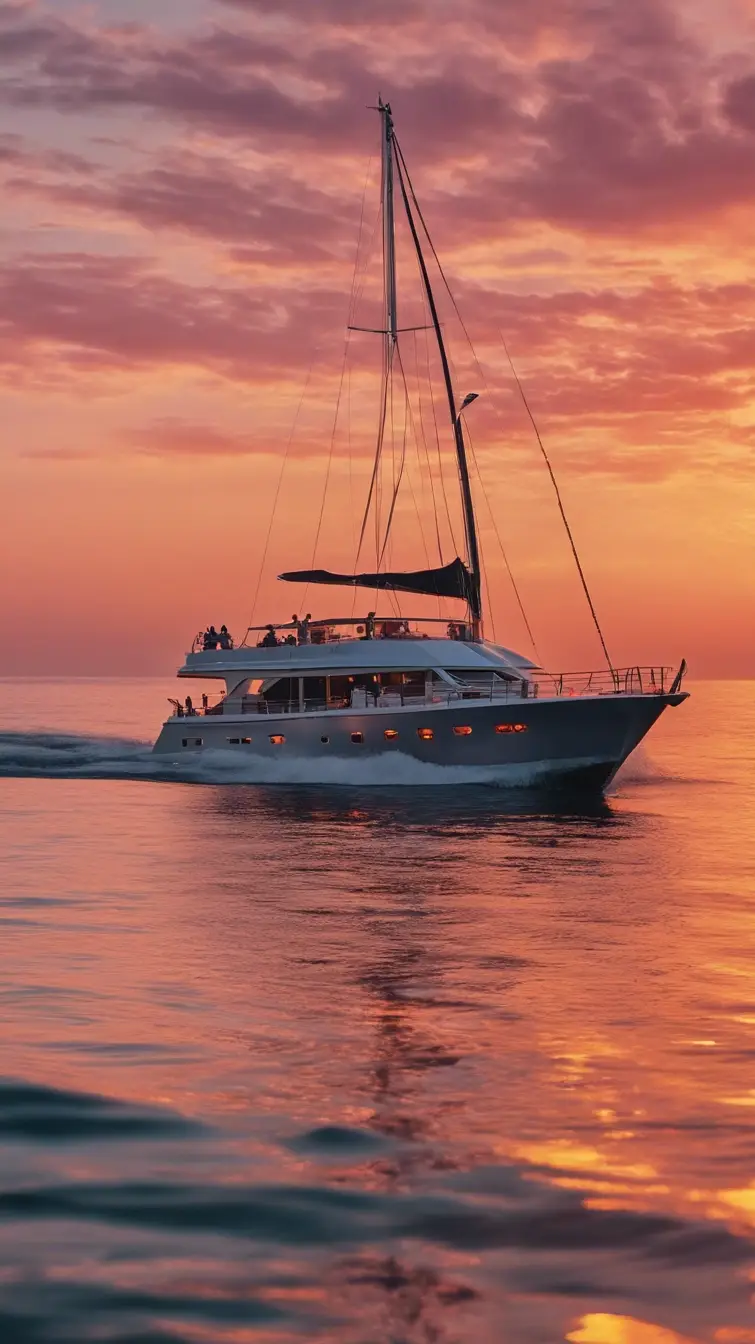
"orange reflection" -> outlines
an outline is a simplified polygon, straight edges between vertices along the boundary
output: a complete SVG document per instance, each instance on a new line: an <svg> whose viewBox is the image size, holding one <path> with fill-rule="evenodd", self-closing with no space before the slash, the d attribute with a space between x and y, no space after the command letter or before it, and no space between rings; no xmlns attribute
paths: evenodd
<svg viewBox="0 0 755 1344"><path fill-rule="evenodd" d="M566 1338L573 1344L699 1344L699 1340L653 1324L628 1317L601 1313L584 1315L577 1329L567 1334Z"/></svg>

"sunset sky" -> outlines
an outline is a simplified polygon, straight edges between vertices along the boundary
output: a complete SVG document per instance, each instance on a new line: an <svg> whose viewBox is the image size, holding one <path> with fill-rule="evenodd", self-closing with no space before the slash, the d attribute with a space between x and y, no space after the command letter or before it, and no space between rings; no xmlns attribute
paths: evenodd
<svg viewBox="0 0 755 1344"><path fill-rule="evenodd" d="M615 663L688 661L697 676L755 676L755 472L755 0L281 0L18 0L0 4L0 169L5 177L0 232L4 674L171 672L199 628L214 620L242 633L250 620L285 619L305 601L314 614L350 615L352 594L277 584L278 571L310 565L322 507L316 563L350 569L373 456L380 338L352 333L344 361L346 322L378 326L376 249L369 250L379 190L378 93L390 101L418 195L479 361L445 303L443 318L459 392L482 394L467 418L479 470L476 486L487 571L488 635L531 653L482 490L487 497L545 663L555 669L600 666L600 657L548 480L500 343L504 334L555 467ZM412 446L395 524L392 565L438 563L430 498L442 482ZM421 322L415 271L399 246L404 320ZM416 423L425 336L404 341ZM261 581L258 576L276 489L278 505ZM444 436L445 485L455 488L448 436ZM453 558L451 526L442 520L443 558Z"/></svg>

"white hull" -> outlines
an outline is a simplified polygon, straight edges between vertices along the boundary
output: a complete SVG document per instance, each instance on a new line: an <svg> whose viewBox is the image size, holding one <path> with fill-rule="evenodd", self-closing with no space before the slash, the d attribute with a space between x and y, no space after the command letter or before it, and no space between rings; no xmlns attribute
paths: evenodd
<svg viewBox="0 0 755 1344"><path fill-rule="evenodd" d="M211 751L214 759L213 777L217 778L220 751L227 762L229 778L237 778L242 762L254 760L256 778L265 783L265 762L269 762L269 782L280 782L283 762L306 760L308 781L334 782L334 763L360 764L358 773L363 782L387 783L392 773L385 767L396 758L451 769L457 782L492 782L517 786L562 783L603 789L669 703L678 704L683 695L645 694L511 701L500 704L482 702L276 714L216 714L168 719L155 745L155 752L173 757L179 765Z"/></svg>

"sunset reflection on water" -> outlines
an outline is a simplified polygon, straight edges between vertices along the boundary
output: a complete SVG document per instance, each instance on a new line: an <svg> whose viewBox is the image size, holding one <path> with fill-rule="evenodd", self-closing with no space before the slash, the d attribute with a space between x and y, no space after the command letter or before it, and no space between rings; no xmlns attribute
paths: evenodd
<svg viewBox="0 0 755 1344"><path fill-rule="evenodd" d="M755 995L755 713L750 685L700 686L688 706L664 719L609 801L558 809L488 790L390 790L194 786L128 779L4 778L3 1073L17 1087L0 1102L5 1190L2 1305L52 1340L53 1319L127 1320L183 1340L394 1340L524 1344L753 1344ZM126 734L146 732L155 688L135 683L61 690L69 730L92 734L104 720ZM30 729L39 727L31 685L20 702ZM40 1089L31 1099L18 1093L19 1081ZM36 1192L33 1213L17 1192Z"/></svg>

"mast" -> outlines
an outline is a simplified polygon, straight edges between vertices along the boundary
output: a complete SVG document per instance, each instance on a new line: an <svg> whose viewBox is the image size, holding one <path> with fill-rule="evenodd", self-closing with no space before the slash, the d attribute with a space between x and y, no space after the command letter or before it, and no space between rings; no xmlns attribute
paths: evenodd
<svg viewBox="0 0 755 1344"><path fill-rule="evenodd" d="M480 637L482 615L481 600L480 559L473 499L461 419L461 408L457 409L449 365L434 296L418 233L411 208L399 159L397 163L398 177L405 209L420 268L424 288L438 345L454 436L463 505L466 543L472 586L468 600L473 622L473 632L475 639ZM393 142L394 134L390 121L390 134Z"/></svg>
<svg viewBox="0 0 755 1344"><path fill-rule="evenodd" d="M382 124L382 182L383 204L383 245L385 300L385 323L387 350L389 358L396 344L398 331L397 320L397 297L394 208L394 179L393 124L390 105L383 102L379 96L378 107Z"/></svg>

